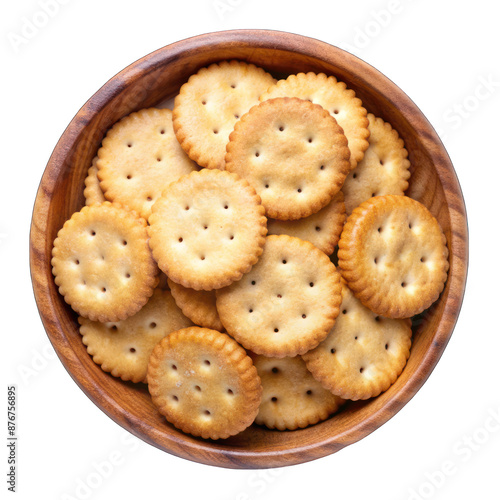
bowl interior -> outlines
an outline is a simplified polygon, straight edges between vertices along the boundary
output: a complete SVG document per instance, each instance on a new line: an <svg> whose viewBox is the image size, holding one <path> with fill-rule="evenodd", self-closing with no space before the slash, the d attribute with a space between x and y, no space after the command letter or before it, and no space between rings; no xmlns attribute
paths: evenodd
<svg viewBox="0 0 500 500"><path fill-rule="evenodd" d="M400 89L372 67L351 55L319 41L285 33L250 30L204 35L173 44L149 55L128 67L102 87L82 108L68 127L56 147L43 176L34 208L31 236L31 268L36 300L47 333L65 367L78 384L97 405L119 424L149 443L173 454L199 462L228 467L274 467L303 462L332 453L372 432L397 412L423 384L437 362L452 332L464 292L467 254L467 233L463 201L453 167L435 132L417 108ZM76 315L59 295L51 275L50 258L53 240L65 221L84 205L83 190L86 173L106 131L122 117L141 108L153 106L175 95L183 83L201 67L225 59L237 59L260 65L278 78L288 74L311 71L333 75L353 89L369 111L391 123L403 139L409 154L412 176L407 194L425 204L439 221L446 235L450 252L450 272L446 287L439 300L427 311L413 320L413 343L409 360L402 374L390 389L376 398L363 402L349 403L343 410L326 421L302 430L282 432L268 430L254 425L242 433L226 440L214 441L198 439L184 434L166 422L153 406L145 385L124 382L104 372L93 362L81 340Z"/></svg>

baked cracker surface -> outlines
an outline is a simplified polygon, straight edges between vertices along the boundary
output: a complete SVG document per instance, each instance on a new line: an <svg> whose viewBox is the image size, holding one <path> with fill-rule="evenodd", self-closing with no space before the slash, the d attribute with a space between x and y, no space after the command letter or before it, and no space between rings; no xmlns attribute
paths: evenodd
<svg viewBox="0 0 500 500"><path fill-rule="evenodd" d="M334 395L320 384L307 369L305 363L300 356L281 358L271 358L254 354L253 360L262 382L263 389L262 400L258 414L256 418L256 423L272 429L285 430L293 430L315 424L326 419L338 410L343 403L343 399Z"/></svg>
<svg viewBox="0 0 500 500"><path fill-rule="evenodd" d="M285 235L272 235L267 237L263 253L258 262L244 278L228 287L217 291L217 308L221 321L227 332L246 348L258 354L274 357L296 356L316 346L326 337L338 314L340 302L340 275L331 261L326 255L309 242Z"/></svg>
<svg viewBox="0 0 500 500"><path fill-rule="evenodd" d="M99 180L97 177L97 172L98 172L96 164L97 164L98 157L96 156L93 160L91 166L89 167L87 175L84 182L85 186L84 192L85 202L86 205L90 205L96 203L101 203L106 201L103 193L101 189L99 184Z"/></svg>
<svg viewBox="0 0 500 500"><path fill-rule="evenodd" d="M194 435L212 439L226 438L240 432L252 424L258 412L262 391L261 381L251 359L243 348L233 339L226 334L205 328L191 327L174 332L163 339L153 350L148 367L148 386L154 404L167 420L183 431Z"/></svg>
<svg viewBox="0 0 500 500"><path fill-rule="evenodd" d="M168 279L168 284L177 305L187 317L191 319L196 325L215 330L222 331L223 327L218 315L216 307L216 298L215 291L196 290L184 287Z"/></svg>
<svg viewBox="0 0 500 500"><path fill-rule="evenodd" d="M168 186L153 207L149 222L150 245L160 268L172 281L196 290L211 290L223 287L239 279L251 269L261 254L267 232L267 222L260 199L253 188L246 181L231 173L218 170L204 169L185 176Z"/></svg>
<svg viewBox="0 0 500 500"><path fill-rule="evenodd" d="M343 130L347 138L351 154L350 159L351 168L355 168L357 163L361 161L368 146L368 139L369 135L367 113L360 99L356 97L355 91L348 88L344 82L339 81L333 76L327 76L323 73L318 74L311 72L291 75L285 79L280 80L266 92L259 97L261 101L278 97L297 97L318 104L331 113Z"/></svg>
<svg viewBox="0 0 500 500"><path fill-rule="evenodd" d="M395 381L402 371L410 354L412 332L410 319L392 319L379 316L364 306L352 293L343 282L341 312L333 328L324 341L317 347L302 356L309 370L322 385L333 393L343 398L354 400L367 399L378 395L389 388Z"/></svg>
<svg viewBox="0 0 500 500"><path fill-rule="evenodd" d="M318 212L307 217L301 219L289 221L282 221L274 219L268 219L268 234L284 234L302 239L312 243L327 255L331 255L334 251L339 239L346 218L343 192L337 193L329 204Z"/></svg>
<svg viewBox="0 0 500 500"><path fill-rule="evenodd" d="M403 141L389 123L369 113L368 115L370 135L369 140L369 146L363 157L354 170L349 173L342 188L345 198L346 212L349 216L353 209L371 197L385 195L403 195L408 186L408 180L410 176L408 154Z"/></svg>
<svg viewBox="0 0 500 500"><path fill-rule="evenodd" d="M155 345L164 337L172 332L192 325L191 321L186 317L176 305L170 292L162 289L156 288L152 296L140 311L122 321L100 323L79 316L80 330L82 340L95 363L99 364L104 371L109 372L116 377L134 382L146 382L147 367L151 353Z"/></svg>
<svg viewBox="0 0 500 500"><path fill-rule="evenodd" d="M339 242L338 263L342 275L357 298L374 312L383 316L398 318L407 318L419 313L428 308L438 297L445 285L449 263L445 236L438 222L424 205L406 196L388 195L370 198L357 207L348 218Z"/></svg>
<svg viewBox="0 0 500 500"><path fill-rule="evenodd" d="M107 133L98 152L97 166L101 189L108 200L120 202L134 210L147 219L151 212L151 207L159 197L166 186L180 177L197 169L196 165L185 153L180 146L174 133L172 121L172 112L168 109L147 108L128 115L114 125Z"/></svg>
<svg viewBox="0 0 500 500"><path fill-rule="evenodd" d="M301 99L285 97L267 100L254 107L237 122L227 144L226 169L243 177L254 187L261 198L268 217L282 220L299 219L317 212L329 203L334 195L341 189L346 176L350 169L349 158L350 154L346 138L341 128L330 114L320 106Z"/></svg>
<svg viewBox="0 0 500 500"><path fill-rule="evenodd" d="M58 233L53 246L51 263L56 285L67 303L79 314L92 320L104 322L122 320L136 313L147 301L157 283L158 268L153 259L149 246L145 219L117 203L112 203L106 202L83 207L79 212L75 212Z"/></svg>
<svg viewBox="0 0 500 500"><path fill-rule="evenodd" d="M267 88L275 83L275 79L260 67L240 61L233 60L220 62L201 69L184 84L175 99L173 114L175 131L180 144L190 157L202 167L224 169L225 148L229 135L238 119L259 101L259 97Z"/></svg>

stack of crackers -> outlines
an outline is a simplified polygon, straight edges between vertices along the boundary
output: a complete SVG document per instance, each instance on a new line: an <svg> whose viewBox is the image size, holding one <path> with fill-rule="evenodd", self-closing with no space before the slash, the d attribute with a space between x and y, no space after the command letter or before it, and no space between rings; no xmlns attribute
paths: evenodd
<svg viewBox="0 0 500 500"><path fill-rule="evenodd" d="M277 81L264 69L239 61L224 61L199 70L182 86L172 109L143 109L123 118L108 131L85 179L85 206L65 223L54 242L52 267L58 289L78 315L82 339L94 361L113 376L147 384L154 404L170 423L187 433L215 440L237 434L253 423L281 430L291 430L318 423L341 409L346 400L372 399L390 387L401 373L409 357L412 337L411 317L424 311L439 297L447 278L448 252L442 228L424 205L404 195L410 177L408 155L401 138L389 123L368 113L354 91L331 75L302 73Z"/></svg>

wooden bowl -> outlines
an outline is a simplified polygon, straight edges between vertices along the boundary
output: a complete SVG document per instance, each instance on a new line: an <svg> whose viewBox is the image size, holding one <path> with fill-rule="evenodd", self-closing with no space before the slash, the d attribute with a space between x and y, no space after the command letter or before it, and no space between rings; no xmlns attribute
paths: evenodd
<svg viewBox="0 0 500 500"><path fill-rule="evenodd" d="M308 461L333 453L369 434L387 421L407 403L426 380L438 361L452 333L460 308L466 281L468 238L464 201L453 166L435 131L417 107L394 83L368 64L337 48L316 40L288 33L260 30L239 30L202 35L169 45L135 62L110 80L81 108L60 139L43 174L34 206L30 239L30 264L35 297L45 329L60 359L74 380L93 402L118 424L145 441L169 453L201 463L232 468L253 468L285 466ZM176 94L183 83L201 67L225 59L240 59L263 67L278 77L288 74L311 71L334 75L353 89L369 111L391 123L402 137L409 152L412 176L407 194L425 204L439 221L446 235L450 252L450 269L447 284L438 301L427 311L414 320L413 346L406 368L393 386L380 396L363 402L349 403L343 410L326 421L302 430L279 432L253 425L243 433L226 440L213 441L200 439L182 433L165 421L152 404L146 385L126 383L104 372L93 362L81 340L76 315L59 294L51 272L51 252L53 240L65 221L84 205L83 190L86 173L105 133L119 119L138 109L152 106Z"/></svg>

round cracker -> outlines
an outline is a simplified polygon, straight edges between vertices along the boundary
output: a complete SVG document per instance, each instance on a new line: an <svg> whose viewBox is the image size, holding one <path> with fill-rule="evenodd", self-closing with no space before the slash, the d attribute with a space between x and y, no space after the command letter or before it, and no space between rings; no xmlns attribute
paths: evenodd
<svg viewBox="0 0 500 500"><path fill-rule="evenodd" d="M424 205L406 196L387 195L371 198L356 208L348 218L339 242L338 265L345 280L358 299L373 311L383 316L395 318L408 318L425 310L436 300L444 287L449 266L445 236L438 222Z"/></svg>
<svg viewBox="0 0 500 500"><path fill-rule="evenodd" d="M341 312L332 330L320 345L302 356L306 363L308 369L319 382L332 393L344 398L353 400L366 399L376 396L390 387L401 373L410 354L412 332L410 319L393 319L385 318L374 313L357 300L347 286L343 282Z"/></svg>
<svg viewBox="0 0 500 500"><path fill-rule="evenodd" d="M303 218L317 212L328 204L341 187L349 170L349 151L344 133L333 117L320 106L297 98L278 98L265 101L254 107L237 122L227 145L226 170L236 173L249 181L261 198L268 217L283 220Z"/></svg>
<svg viewBox="0 0 500 500"><path fill-rule="evenodd" d="M340 408L344 400L324 388L312 375L307 369L305 363L300 356L281 358L281 359L255 355L253 359L263 386L262 401L255 422L272 429L285 430L293 430L315 424L326 419Z"/></svg>
<svg viewBox="0 0 500 500"><path fill-rule="evenodd" d="M219 331L223 331L223 326L220 320L216 307L216 298L215 291L194 290L180 285L169 279L168 284L177 305L187 317L191 319L196 325L207 328Z"/></svg>
<svg viewBox="0 0 500 500"><path fill-rule="evenodd" d="M152 257L148 244L147 224L145 220L117 203L106 202L83 207L79 212L75 212L58 233L52 252L52 268L59 291L66 301L77 313L94 321L108 322L122 320L133 315L142 308L152 294L157 282L158 268Z"/></svg>
<svg viewBox="0 0 500 500"><path fill-rule="evenodd" d="M109 130L98 152L97 168L100 186L107 200L119 202L131 208L147 219L151 212L151 207L161 194L163 188L183 175L196 170L196 165L189 159L180 146L173 131L172 112L168 109L147 108L131 114L123 118Z"/></svg>
<svg viewBox="0 0 500 500"><path fill-rule="evenodd" d="M334 265L326 255L309 242L285 235L272 235L267 237L263 253L259 261L243 279L226 288L217 291L217 308L221 321L227 332L245 347L258 354L274 357L294 356L303 353L316 346L326 337L338 314L341 299L340 276Z"/></svg>
<svg viewBox="0 0 500 500"><path fill-rule="evenodd" d="M237 120L259 101L259 96L276 81L271 75L255 65L233 60L220 62L201 69L182 86L176 98L173 112L174 128L179 142L188 155L202 167L224 169L225 146Z"/></svg>
<svg viewBox="0 0 500 500"><path fill-rule="evenodd" d="M166 337L155 347L151 356L148 371L148 386L154 404L168 421L184 432L210 439L226 438L242 431L253 422L258 412L262 390L260 379L251 359L243 348L228 335L205 328L191 327L174 332Z"/></svg>
<svg viewBox="0 0 500 500"><path fill-rule="evenodd" d="M187 318L177 306L170 292L156 287L153 294L144 307L134 315L122 321L102 323L79 317L80 331L84 345L96 364L100 365L103 370L116 377L134 382L146 382L147 368L151 353L155 345L164 337L174 331L191 326L192 322Z"/></svg>
<svg viewBox="0 0 500 500"><path fill-rule="evenodd" d="M315 246L328 255L332 254L338 242L346 218L343 192L337 193L329 204L318 212L305 218L292 221L282 221L274 219L268 219L268 234L284 234L302 239L313 243Z"/></svg>
<svg viewBox="0 0 500 500"><path fill-rule="evenodd" d="M369 140L369 146L363 157L354 170L349 173L342 188L345 198L346 212L349 216L353 209L371 197L385 195L403 195L408 186L410 162L407 158L408 154L403 141L389 123L368 113L370 135Z"/></svg>
<svg viewBox="0 0 500 500"><path fill-rule="evenodd" d="M161 270L165 272L172 281L196 290L211 290L229 285L249 271L261 255L267 231L267 222L260 199L253 188L246 181L231 173L218 170L203 169L183 177L168 187L153 207L149 222L150 246Z"/></svg>
<svg viewBox="0 0 500 500"><path fill-rule="evenodd" d="M300 73L279 81L266 92L259 97L261 101L279 97L297 97L318 104L331 113L343 130L347 138L351 154L350 159L351 168L355 168L357 163L361 161L368 146L368 139L369 135L367 113L360 99L356 97L354 90L348 88L344 82L339 81L333 76L327 77L324 73L317 74L310 72L306 74Z"/></svg>
<svg viewBox="0 0 500 500"><path fill-rule="evenodd" d="M106 200L102 191L99 184L99 180L97 177L97 172L98 172L96 164L98 159L97 155L93 160L91 165L88 170L87 176L84 181L85 187L84 191L85 203L87 206L96 203L102 203Z"/></svg>

